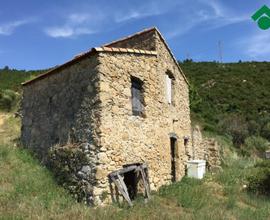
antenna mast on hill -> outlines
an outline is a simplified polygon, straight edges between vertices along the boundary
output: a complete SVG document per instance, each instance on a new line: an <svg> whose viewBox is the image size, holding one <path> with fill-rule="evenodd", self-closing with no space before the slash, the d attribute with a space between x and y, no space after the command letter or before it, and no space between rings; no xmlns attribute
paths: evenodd
<svg viewBox="0 0 270 220"><path fill-rule="evenodd" d="M219 59L219 62L222 63L223 63L223 57L222 44L221 40L219 40L218 43Z"/></svg>
<svg viewBox="0 0 270 220"><path fill-rule="evenodd" d="M189 60L190 58L190 53L188 51L186 54L186 59Z"/></svg>

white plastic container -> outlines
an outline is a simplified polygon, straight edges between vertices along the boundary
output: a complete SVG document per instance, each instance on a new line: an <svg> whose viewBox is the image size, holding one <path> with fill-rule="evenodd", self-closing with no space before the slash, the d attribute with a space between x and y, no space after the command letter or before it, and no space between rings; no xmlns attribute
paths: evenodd
<svg viewBox="0 0 270 220"><path fill-rule="evenodd" d="M266 159L270 159L270 150L266 150L268 151L265 151L265 157Z"/></svg>
<svg viewBox="0 0 270 220"><path fill-rule="evenodd" d="M187 171L188 177L196 178L198 179L202 179L204 177L206 166L206 161L204 160L191 160L187 162Z"/></svg>

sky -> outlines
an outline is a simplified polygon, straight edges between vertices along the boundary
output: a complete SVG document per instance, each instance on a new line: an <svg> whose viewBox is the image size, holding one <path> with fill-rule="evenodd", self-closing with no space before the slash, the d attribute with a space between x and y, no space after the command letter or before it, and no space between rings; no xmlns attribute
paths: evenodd
<svg viewBox="0 0 270 220"><path fill-rule="evenodd" d="M31 0L0 0L0 69L7 65L11 68L30 70L49 68L63 63L80 53L101 45L153 26L158 28L166 40L177 59L182 60L187 58L196 61L219 61L221 52L223 62L253 61L270 61L270 30L261 30L251 18L252 14L264 5L270 6L270 1L257 0L148 0Z"/></svg>

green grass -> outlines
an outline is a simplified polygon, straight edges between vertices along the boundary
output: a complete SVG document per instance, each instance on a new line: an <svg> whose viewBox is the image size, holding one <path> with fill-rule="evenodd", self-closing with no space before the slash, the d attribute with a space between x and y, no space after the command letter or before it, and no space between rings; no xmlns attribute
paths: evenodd
<svg viewBox="0 0 270 220"><path fill-rule="evenodd" d="M269 198L255 196L246 192L242 187L245 182L245 178L250 167L254 165L255 161L247 158L239 157L232 153L228 157L224 162L224 167L222 172L215 174L208 173L203 181L186 178L179 182L163 187L157 192L153 192L151 200L146 205L140 197L134 203L134 207L130 208L125 204L120 206L116 205L96 208L90 208L82 204L76 203L72 197L61 187L57 185L51 173L36 160L31 155L28 151L19 147L18 138L20 130L19 121L10 114L5 114L1 113L0 118L4 119L4 124L0 125L0 211L1 215L0 219L113 219L200 219L244 219L269 219L270 213L270 202ZM229 140L224 138L224 149L229 148L226 144Z"/></svg>

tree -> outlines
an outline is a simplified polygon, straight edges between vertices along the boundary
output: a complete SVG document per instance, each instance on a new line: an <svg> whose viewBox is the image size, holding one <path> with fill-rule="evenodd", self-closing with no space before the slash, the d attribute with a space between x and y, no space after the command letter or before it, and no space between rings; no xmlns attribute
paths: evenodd
<svg viewBox="0 0 270 220"><path fill-rule="evenodd" d="M232 138L233 144L237 147L241 147L249 133L248 130L248 125L245 118L242 116L238 114L232 114L228 116L225 119L221 121L219 127L221 132L223 132L231 136Z"/></svg>

